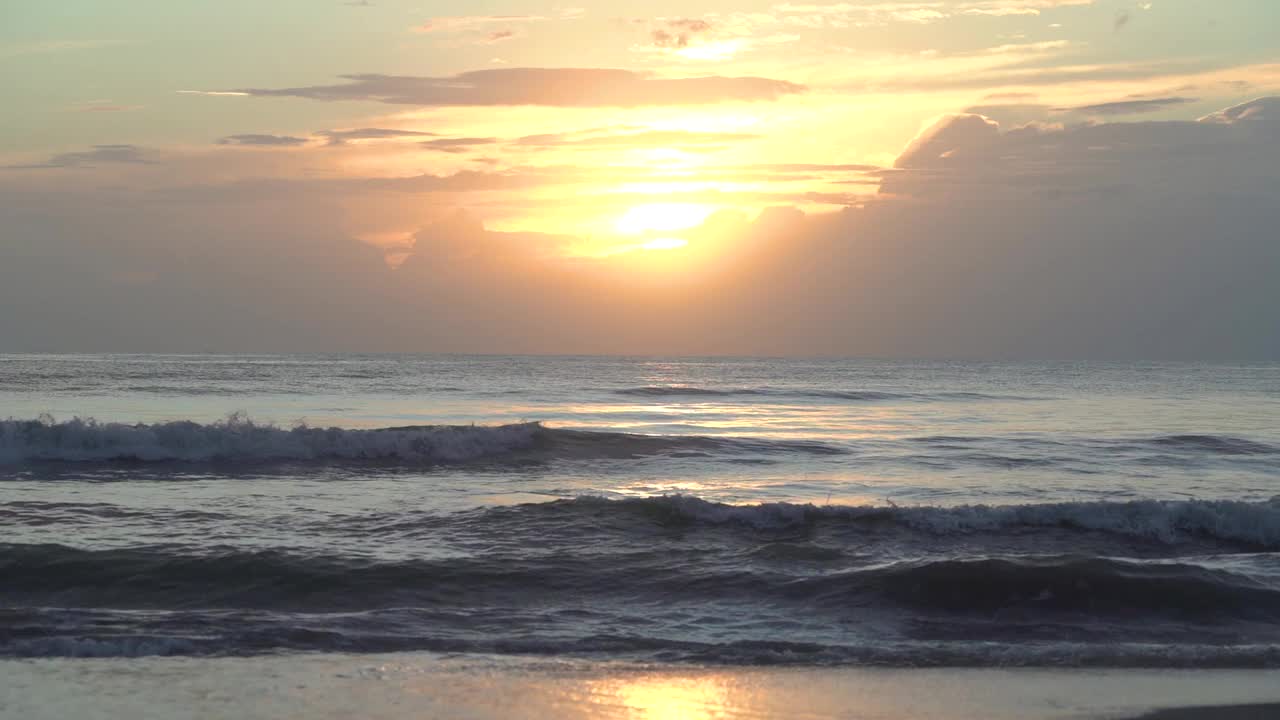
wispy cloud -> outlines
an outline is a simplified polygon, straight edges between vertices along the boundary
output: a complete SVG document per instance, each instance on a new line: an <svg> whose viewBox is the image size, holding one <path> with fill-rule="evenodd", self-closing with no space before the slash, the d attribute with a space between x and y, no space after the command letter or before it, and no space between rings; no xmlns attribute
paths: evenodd
<svg viewBox="0 0 1280 720"><path fill-rule="evenodd" d="M769 25L778 25L777 19L767 15L740 13L725 15L711 13L701 17L660 17L652 20L634 19L626 22L631 25L643 27L646 33L642 42L633 45L632 50L641 53L663 54L685 60L702 61L718 61L727 60L758 47L793 42L801 38L793 33L773 32L762 28Z"/></svg>
<svg viewBox="0 0 1280 720"><path fill-rule="evenodd" d="M512 39L519 35L515 30L504 29L488 33L484 38L485 44L493 44Z"/></svg>
<svg viewBox="0 0 1280 720"><path fill-rule="evenodd" d="M1176 96L1169 97L1146 99L1133 99L1101 103L1068 108L1054 108L1059 112L1072 112L1090 115L1124 115L1156 112L1174 106L1197 102L1198 98Z"/></svg>
<svg viewBox="0 0 1280 720"><path fill-rule="evenodd" d="M568 107L610 106L619 107L710 104L731 101L772 101L784 96L804 92L805 86L785 81L759 77L734 77L712 76L671 78L618 69L560 68L512 68L475 71L447 77L396 76L368 74L342 76L347 82L341 84L275 89L250 88L232 91L239 94L267 97L296 97L327 101L354 100L425 106L478 106L533 105Z"/></svg>
<svg viewBox="0 0 1280 720"><path fill-rule="evenodd" d="M240 134L223 137L217 140L215 144L222 145L245 146L276 147L294 147L304 145L308 141L304 138L263 134Z"/></svg>
<svg viewBox="0 0 1280 720"><path fill-rule="evenodd" d="M237 91L214 91L192 90L176 90L178 94L213 96L247 96L252 93Z"/></svg>
<svg viewBox="0 0 1280 720"><path fill-rule="evenodd" d="M94 145L91 150L58 154L51 157L43 163L5 166L6 169L46 169L92 167L102 164L150 164L154 161L147 158L145 150L135 145L127 144Z"/></svg>
<svg viewBox="0 0 1280 720"><path fill-rule="evenodd" d="M692 18L675 18L659 20L659 26L650 31L650 39L655 47L667 49L683 49L689 47L691 42L696 42L700 36L704 36L712 31L713 25L708 20Z"/></svg>
<svg viewBox="0 0 1280 720"><path fill-rule="evenodd" d="M360 128L344 130L326 130L315 133L316 135L327 138L329 145L341 145L350 141L375 140L420 137L437 137L436 133L400 129L378 128Z"/></svg>
<svg viewBox="0 0 1280 720"><path fill-rule="evenodd" d="M511 25L532 23L548 20L546 16L526 15L480 15L476 16L456 16L432 18L413 28L413 32L422 33L453 32L472 30L499 25Z"/></svg>
<svg viewBox="0 0 1280 720"><path fill-rule="evenodd" d="M492 145L501 141L497 138L465 137L457 138L443 138L421 142L419 145L430 150L448 153L459 153L466 152L475 147Z"/></svg>

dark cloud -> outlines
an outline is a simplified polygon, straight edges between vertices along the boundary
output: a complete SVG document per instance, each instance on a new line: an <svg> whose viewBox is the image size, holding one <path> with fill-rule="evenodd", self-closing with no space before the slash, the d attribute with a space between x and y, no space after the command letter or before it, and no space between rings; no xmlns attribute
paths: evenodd
<svg viewBox="0 0 1280 720"><path fill-rule="evenodd" d="M1271 163L1274 158L1262 149L1280 133L1280 98L1262 98L1209 115L1197 121L1129 122L1088 123L1071 126L1033 124L1004 131L993 121L979 115L948 115L920 134L898 158L895 172L887 173L881 190L900 194L923 195L958 192L967 187L1016 187L1025 191L1076 194L1116 193L1147 185L1175 186L1177 191L1193 194L1201 184L1265 183L1274 172Z"/></svg>
<svg viewBox="0 0 1280 720"><path fill-rule="evenodd" d="M219 145L255 146L278 147L293 147L303 145L308 141L304 138L264 134L242 134L222 137L215 143Z"/></svg>
<svg viewBox="0 0 1280 720"><path fill-rule="evenodd" d="M43 163L35 164L5 166L9 169L37 169L91 167L101 164L149 164L153 162L147 158L145 149L129 144L94 145L92 150L59 154L52 157Z"/></svg>
<svg viewBox="0 0 1280 720"><path fill-rule="evenodd" d="M735 101L771 101L786 95L804 92L805 86L781 80L757 77L727 77L717 76L665 78L645 73L614 69L533 68L506 68L470 72L448 77L394 76L375 74L346 75L342 84L276 89L253 88L235 91L262 97L297 97L328 101L353 100L424 106L482 106L533 105L575 107L600 106L693 105Z"/></svg>
<svg viewBox="0 0 1280 720"><path fill-rule="evenodd" d="M339 145L352 140L366 140L389 139L408 137L437 137L436 133L396 129L372 128L361 128L346 130L326 130L317 132L316 135L327 138L329 145Z"/></svg>
<svg viewBox="0 0 1280 720"><path fill-rule="evenodd" d="M1136 99L1110 102L1067 108L1055 108L1055 112L1072 112L1091 115L1124 115L1156 112L1174 106L1197 102L1198 98L1183 97L1179 96L1149 99Z"/></svg>
<svg viewBox="0 0 1280 720"><path fill-rule="evenodd" d="M1124 10L1120 10L1116 12L1113 22L1113 30L1118 32L1128 25L1131 19L1131 16L1129 12Z"/></svg>

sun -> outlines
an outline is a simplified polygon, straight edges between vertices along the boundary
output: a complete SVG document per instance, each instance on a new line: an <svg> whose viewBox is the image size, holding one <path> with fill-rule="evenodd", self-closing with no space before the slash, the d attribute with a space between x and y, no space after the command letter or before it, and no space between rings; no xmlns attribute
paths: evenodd
<svg viewBox="0 0 1280 720"><path fill-rule="evenodd" d="M615 229L620 233L626 235L646 235L656 233L670 233L697 227L716 209L711 206L692 203L656 203L637 206L630 209L616 222ZM668 242L676 238L655 238L654 243L663 240ZM678 247L667 243L663 248Z"/></svg>

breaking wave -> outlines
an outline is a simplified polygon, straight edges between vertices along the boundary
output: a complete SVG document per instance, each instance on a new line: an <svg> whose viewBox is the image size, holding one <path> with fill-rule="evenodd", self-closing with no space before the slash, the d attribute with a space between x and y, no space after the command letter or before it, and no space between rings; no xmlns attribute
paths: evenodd
<svg viewBox="0 0 1280 720"><path fill-rule="evenodd" d="M868 534L884 528L900 529L935 536L954 536L1044 529L1102 532L1133 539L1174 545L1193 540L1211 540L1268 550L1280 550L1280 496L1264 502L1224 501L1156 501L1043 503L1039 504L894 507L796 504L783 502L746 505L722 504L683 494L619 500L591 497L521 507L527 512L552 512L558 505L586 514L627 513L670 521L719 525L736 524L763 530L777 530L810 526L821 523L850 525Z"/></svg>
<svg viewBox="0 0 1280 720"><path fill-rule="evenodd" d="M820 442L767 440L697 436L658 436L550 428L536 422L494 426L418 426L366 429L321 428L304 426L285 428L235 415L209 425L190 421L130 424L79 418L58 423L49 418L0 421L0 464L21 464L37 462L91 463L96 462L214 462L219 463L362 462L425 465L491 460L543 460L585 458L622 458L663 454L700 453L708 455L741 453L764 454L794 452L835 455L843 450Z"/></svg>

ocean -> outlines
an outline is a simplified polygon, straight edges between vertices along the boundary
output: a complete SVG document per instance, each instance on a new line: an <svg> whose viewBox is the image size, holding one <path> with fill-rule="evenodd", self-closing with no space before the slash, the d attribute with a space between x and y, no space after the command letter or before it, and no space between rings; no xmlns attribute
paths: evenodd
<svg viewBox="0 0 1280 720"><path fill-rule="evenodd" d="M0 548L0 656L12 658L241 658L412 653L677 666L1156 668L1280 668L1280 364L972 363L762 359L339 355L0 355Z"/></svg>

